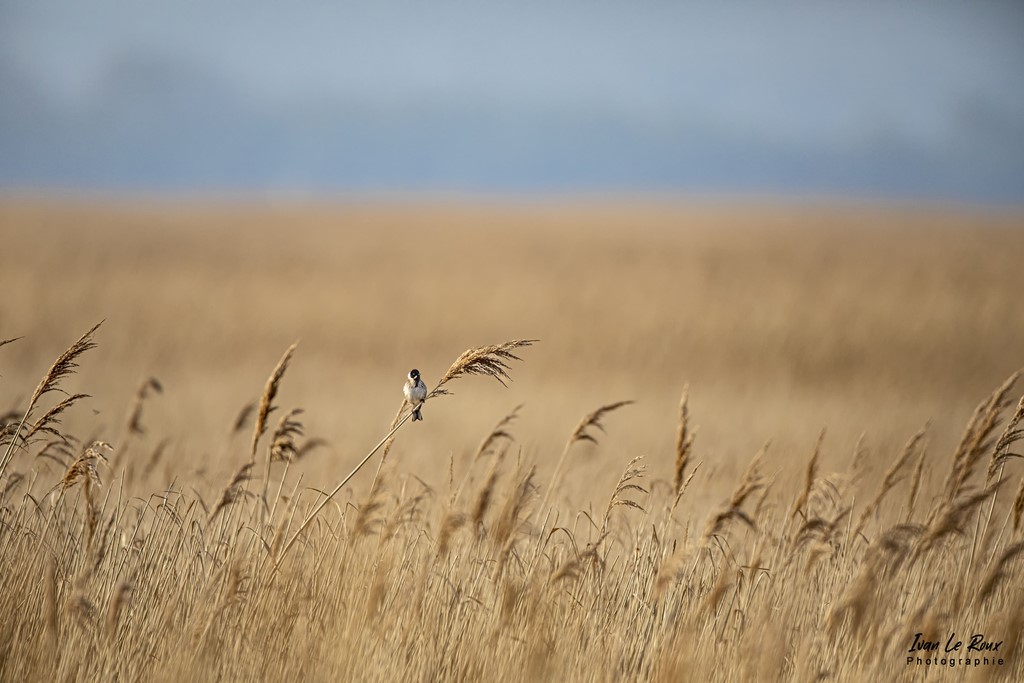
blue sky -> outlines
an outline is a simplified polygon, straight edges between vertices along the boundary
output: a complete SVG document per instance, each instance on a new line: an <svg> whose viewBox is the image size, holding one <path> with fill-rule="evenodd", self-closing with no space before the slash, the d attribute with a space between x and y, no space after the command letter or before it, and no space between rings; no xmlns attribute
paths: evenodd
<svg viewBox="0 0 1024 683"><path fill-rule="evenodd" d="M1024 203L1024 3L921 1L681 2L313 2L152 0L104 2L93 0L0 0L0 189L229 191L547 193L606 192L765 193Z"/></svg>

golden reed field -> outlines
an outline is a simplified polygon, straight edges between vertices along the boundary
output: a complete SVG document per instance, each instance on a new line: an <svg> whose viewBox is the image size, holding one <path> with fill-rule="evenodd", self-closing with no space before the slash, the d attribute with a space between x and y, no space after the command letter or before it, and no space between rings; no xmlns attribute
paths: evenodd
<svg viewBox="0 0 1024 683"><path fill-rule="evenodd" d="M11 681L351 680L396 681L845 681L1023 679L1024 561L1024 382L1014 373L1024 365L1024 218L992 212L739 204L426 202L294 204L51 202L7 199L0 203L0 341L0 394L0 678ZM432 391L419 422L409 422L400 387L414 366Z"/></svg>

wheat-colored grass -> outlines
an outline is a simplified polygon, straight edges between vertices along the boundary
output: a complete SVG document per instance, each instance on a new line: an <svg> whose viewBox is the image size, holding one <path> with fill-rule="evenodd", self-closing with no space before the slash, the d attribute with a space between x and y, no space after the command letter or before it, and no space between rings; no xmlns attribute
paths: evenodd
<svg viewBox="0 0 1024 683"><path fill-rule="evenodd" d="M0 338L25 337L0 346L0 454L8 455L0 484L0 678L7 680L586 680L1020 680L1024 486L1019 458L1024 404L1014 383L1024 325L1016 315L1021 236L998 217L917 216L892 212L718 212L711 210L424 210L368 208L316 212L108 209L7 204L0 213L9 248L22 255L0 274L6 292L46 263L54 281L0 303ZM929 642L985 634L1005 664L975 667L906 663L918 633ZM416 365L435 383L421 423L409 423L406 405L391 419L406 371ZM245 240L207 230L238 216L254 227ZM65 351L68 341L103 317L108 320ZM275 229L284 223L297 230L284 245Z"/></svg>

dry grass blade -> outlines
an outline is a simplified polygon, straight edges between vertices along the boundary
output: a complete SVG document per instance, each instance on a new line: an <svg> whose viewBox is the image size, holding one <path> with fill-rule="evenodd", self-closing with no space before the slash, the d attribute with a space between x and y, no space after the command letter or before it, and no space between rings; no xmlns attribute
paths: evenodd
<svg viewBox="0 0 1024 683"><path fill-rule="evenodd" d="M480 347L467 350L455 361L430 393L427 398L450 394L445 385L461 377L472 375L491 377L504 385L511 379L508 374L509 362L523 360L512 352L522 348L528 347L540 340L512 340L500 344Z"/></svg>
<svg viewBox="0 0 1024 683"><path fill-rule="evenodd" d="M258 441L265 431L268 417L272 411L276 409L273 402L277 395L282 379L299 341L295 341L286 351L268 379L259 403L252 439L251 450L251 460L255 462Z"/></svg>
<svg viewBox="0 0 1024 683"><path fill-rule="evenodd" d="M45 601L45 622L47 635L51 652L55 652L58 644L59 627L58 622L57 597L57 577L56 562L52 555L47 554L45 564L45 577L44 581Z"/></svg>
<svg viewBox="0 0 1024 683"><path fill-rule="evenodd" d="M409 405L408 401L403 398L397 411L389 427L389 434L378 446L381 450L381 456L371 486L371 491L375 488L393 444L396 432L400 424L404 422L403 413ZM406 418L412 414L410 413Z"/></svg>
<svg viewBox="0 0 1024 683"><path fill-rule="evenodd" d="M86 544L87 552L93 549L93 542L98 521L99 512L93 491L93 477L86 476L84 479L84 496L86 527Z"/></svg>

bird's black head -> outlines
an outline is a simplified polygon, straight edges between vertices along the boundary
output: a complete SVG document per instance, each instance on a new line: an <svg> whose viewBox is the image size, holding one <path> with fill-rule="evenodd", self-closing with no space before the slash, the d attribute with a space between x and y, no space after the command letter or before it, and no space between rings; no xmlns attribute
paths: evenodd
<svg viewBox="0 0 1024 683"><path fill-rule="evenodd" d="M409 373L409 378L413 380L419 380L420 376L418 369L412 369Z"/></svg>

